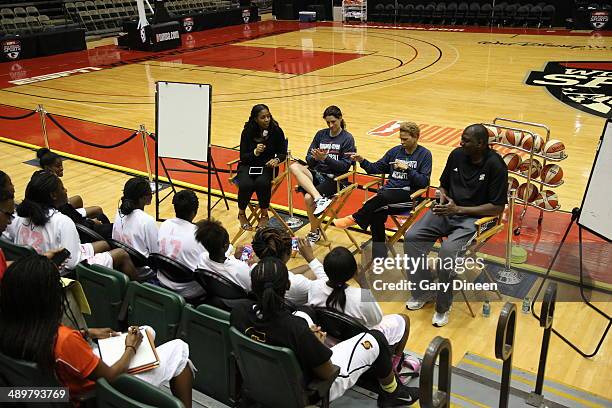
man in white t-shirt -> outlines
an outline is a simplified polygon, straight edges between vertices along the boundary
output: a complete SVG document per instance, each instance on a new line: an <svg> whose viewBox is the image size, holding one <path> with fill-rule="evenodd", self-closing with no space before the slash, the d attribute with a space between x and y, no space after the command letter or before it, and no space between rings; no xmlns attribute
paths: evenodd
<svg viewBox="0 0 612 408"><path fill-rule="evenodd" d="M228 232L219 221L211 220L203 220L196 223L196 240L203 245L207 252L203 254L198 265L198 269L205 269L216 273L225 277L247 291L251 291L251 285L250 268L248 264L239 260L240 254L236 254L227 256L226 253L230 245Z"/></svg>
<svg viewBox="0 0 612 408"><path fill-rule="evenodd" d="M192 222L197 213L199 205L198 198L192 190L184 190L179 192L173 197L173 201L176 217L164 221L159 228L158 239L159 253L175 260L193 271L197 268L199 260L207 250L195 239L196 227ZM193 298L202 296L206 293L198 282L174 282L158 271L157 277L163 285L179 293L186 298Z"/></svg>

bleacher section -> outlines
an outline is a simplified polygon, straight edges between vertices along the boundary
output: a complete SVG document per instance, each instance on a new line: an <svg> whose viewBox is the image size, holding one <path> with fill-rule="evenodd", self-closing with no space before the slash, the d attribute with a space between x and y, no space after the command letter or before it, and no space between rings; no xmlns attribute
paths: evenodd
<svg viewBox="0 0 612 408"><path fill-rule="evenodd" d="M551 27L555 18L556 8L553 4L545 2L530 3L524 2L498 2L493 3L488 1L457 2L451 1L434 2L419 0L374 0L368 6L368 21L450 25L470 25L516 27Z"/></svg>
<svg viewBox="0 0 612 408"><path fill-rule="evenodd" d="M0 34L29 34L59 28L85 28L87 35L110 35L118 33L123 26L123 22L136 19L138 14L135 0L106 0L70 1L57 1L21 2L8 2L4 1L0 3ZM197 13L211 13L223 10L239 8L239 0L170 0L166 2L166 6L171 16L175 17ZM151 10L146 6L144 7L148 18L152 15Z"/></svg>

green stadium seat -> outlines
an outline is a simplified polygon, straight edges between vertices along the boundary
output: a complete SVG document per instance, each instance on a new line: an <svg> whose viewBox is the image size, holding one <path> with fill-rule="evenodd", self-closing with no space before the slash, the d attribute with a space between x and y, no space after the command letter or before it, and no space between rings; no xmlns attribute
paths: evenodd
<svg viewBox="0 0 612 408"><path fill-rule="evenodd" d="M179 295L169 290L147 283L141 284L133 281L128 284L126 299L128 303L127 316L128 325L150 325L156 332L156 346L176 338L177 331L181 320L181 315L185 305L185 300Z"/></svg>
<svg viewBox="0 0 612 408"><path fill-rule="evenodd" d="M182 403L175 397L133 376L124 374L117 377L111 384L104 378L99 379L96 383L96 392L97 408L184 408Z"/></svg>
<svg viewBox="0 0 612 408"><path fill-rule="evenodd" d="M80 283L88 300L92 314L84 316L89 327L109 327L115 330L120 330L119 314L129 281L129 278L124 273L99 265L89 265L85 263L81 263L77 265L76 271L77 279Z"/></svg>
<svg viewBox="0 0 612 408"><path fill-rule="evenodd" d="M31 255L36 254L36 251L32 248L28 246L24 246L16 244L2 238L0 238L0 247L3 251L7 260L13 261L17 259Z"/></svg>
<svg viewBox="0 0 612 408"><path fill-rule="evenodd" d="M317 380L305 385L303 373L293 351L287 348L268 345L252 340L232 327L230 331L230 338L242 377L242 395L264 406L290 408L302 408L312 404L317 401L322 401L321 407L329 407L329 390L340 370L336 367L335 376L325 381Z"/></svg>
<svg viewBox="0 0 612 408"><path fill-rule="evenodd" d="M193 388L222 403L231 406L235 406L236 387L238 371L234 359L231 354L232 348L229 336L229 313L209 305L201 305L196 309L186 305L183 313L181 325L180 336L189 346L191 360L199 369L195 376Z"/></svg>

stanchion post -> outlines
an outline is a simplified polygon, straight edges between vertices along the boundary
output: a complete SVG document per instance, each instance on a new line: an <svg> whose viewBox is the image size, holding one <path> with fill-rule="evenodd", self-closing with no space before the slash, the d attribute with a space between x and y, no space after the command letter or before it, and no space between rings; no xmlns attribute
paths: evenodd
<svg viewBox="0 0 612 408"><path fill-rule="evenodd" d="M516 324L516 306L512 303L507 302L504 306L500 314L496 331L495 350L495 356L503 361L502 377L500 387L499 408L507 408L509 399L512 365L512 357L514 344Z"/></svg>
<svg viewBox="0 0 612 408"><path fill-rule="evenodd" d="M440 336L436 336L429 345L424 355L419 383L420 395L420 399L419 403L422 408L446 408L450 407L451 386L452 364L452 347L449 340ZM437 390L434 393L434 373L436 362L439 357L438 380Z"/></svg>
<svg viewBox="0 0 612 408"><path fill-rule="evenodd" d="M50 147L47 133L46 124L46 116L47 112L44 109L43 105L39 104L36 109L39 114L41 124L41 128L44 141L45 147L49 149Z"/></svg>
<svg viewBox="0 0 612 408"><path fill-rule="evenodd" d="M148 176L149 182L151 184L152 190L154 185L149 154L148 153L148 139L147 141L148 135L145 125L141 123L139 130L142 139L144 152L145 161L147 169Z"/></svg>
<svg viewBox="0 0 612 408"><path fill-rule="evenodd" d="M513 248L512 242L513 240L514 218L514 211L516 195L516 189L509 190L508 208L507 227L507 231L505 251L505 268L497 273L497 281L511 285L518 284L523 278L520 272L513 270L511 263Z"/></svg>
<svg viewBox="0 0 612 408"><path fill-rule="evenodd" d="M545 293L542 305L539 321L540 327L544 328L543 337L541 347L539 363L535 389L529 396L526 401L528 405L539 407L545 407L543 393L543 389L548 351L552 328L557 292L557 284L553 282L548 285Z"/></svg>

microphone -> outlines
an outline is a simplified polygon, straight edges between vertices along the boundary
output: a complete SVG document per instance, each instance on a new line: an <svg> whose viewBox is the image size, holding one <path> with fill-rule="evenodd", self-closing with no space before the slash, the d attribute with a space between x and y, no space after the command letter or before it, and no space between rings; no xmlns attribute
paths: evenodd
<svg viewBox="0 0 612 408"><path fill-rule="evenodd" d="M267 137L268 133L268 131L266 128L262 133L263 137Z"/></svg>

